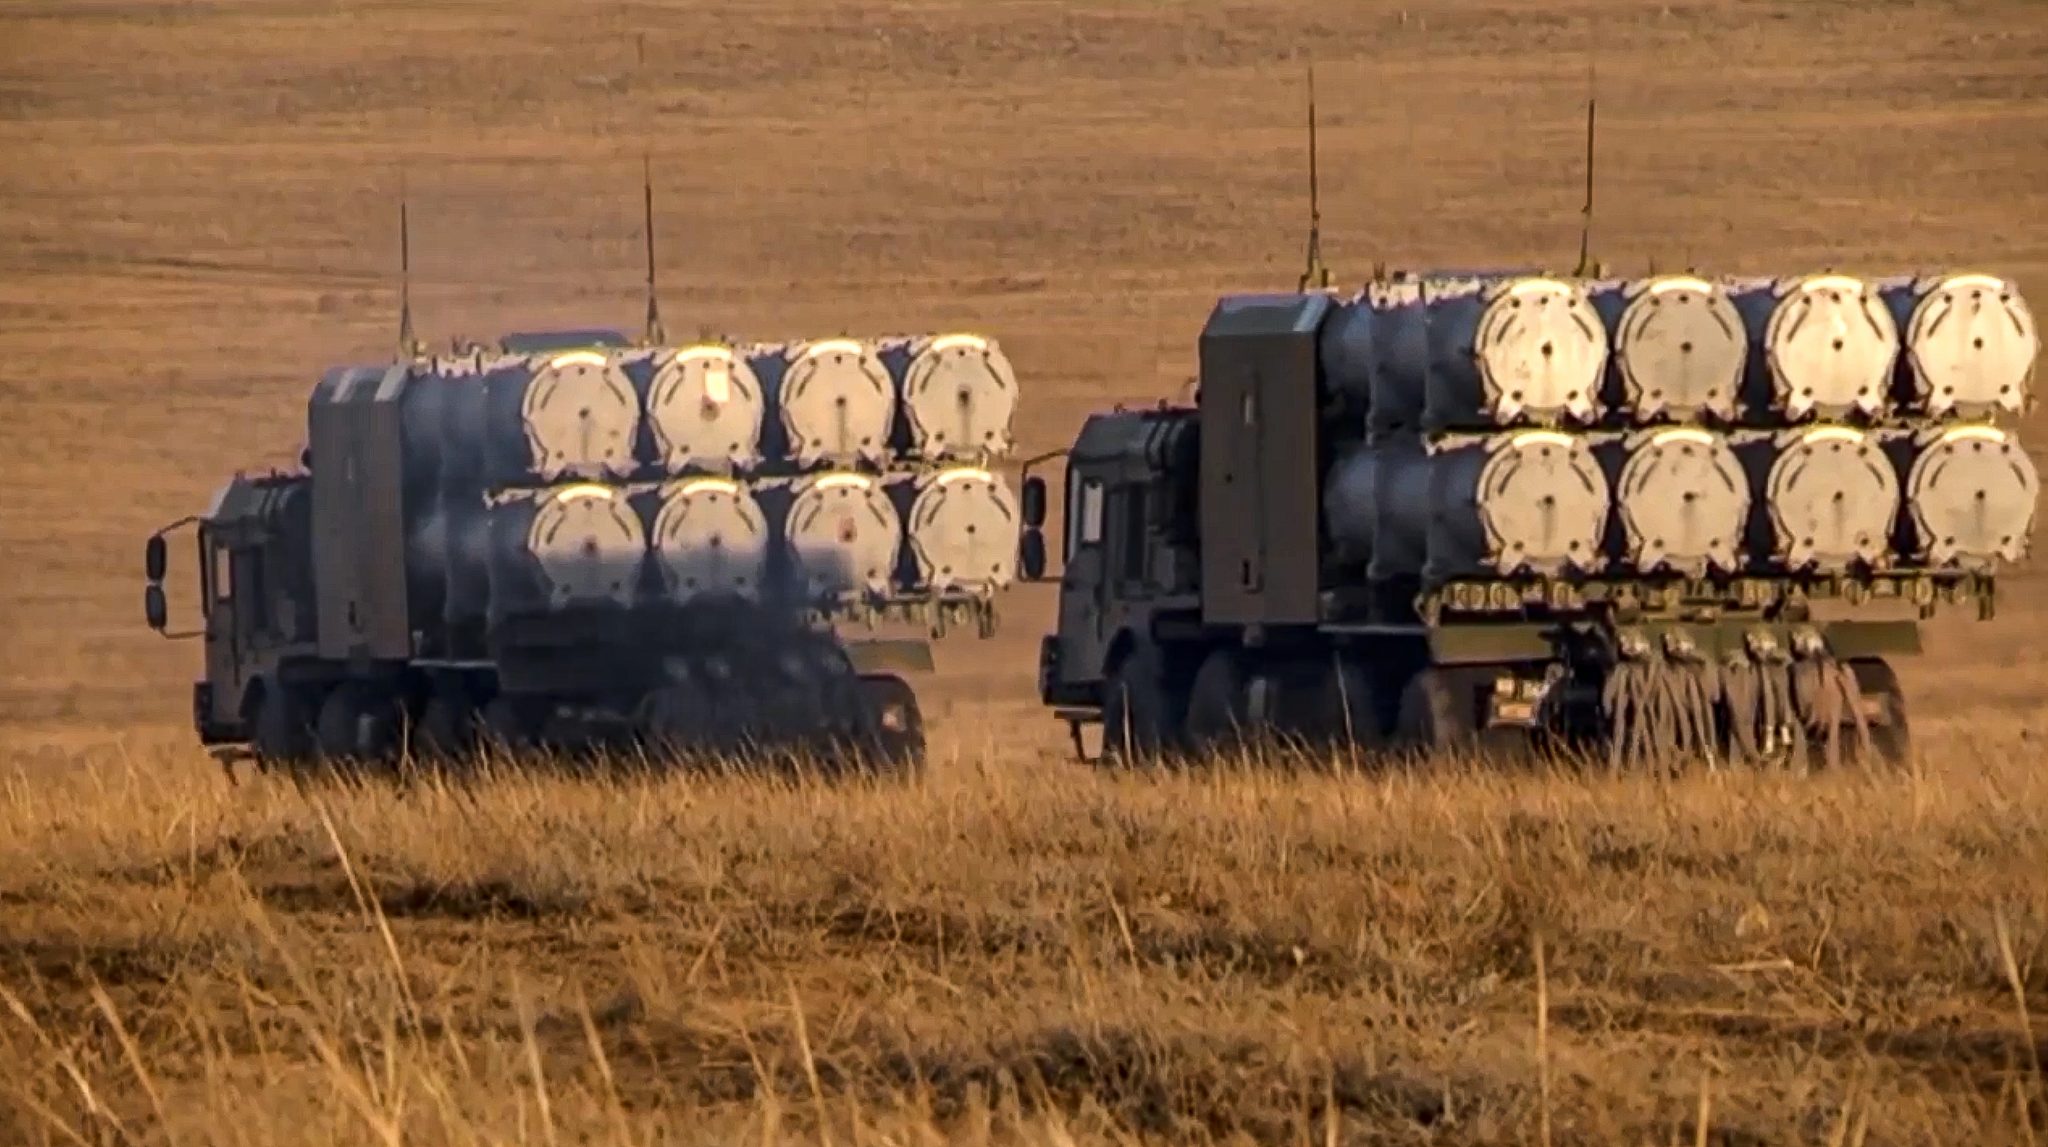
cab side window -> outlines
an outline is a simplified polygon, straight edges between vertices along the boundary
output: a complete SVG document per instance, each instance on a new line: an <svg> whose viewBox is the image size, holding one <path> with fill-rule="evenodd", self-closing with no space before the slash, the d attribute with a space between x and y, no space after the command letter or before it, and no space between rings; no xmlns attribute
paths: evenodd
<svg viewBox="0 0 2048 1147"><path fill-rule="evenodd" d="M1141 583L1145 580L1147 560L1147 512L1148 500L1146 487L1132 485L1121 489L1121 516L1119 524L1121 531L1120 577L1127 582Z"/></svg>
<svg viewBox="0 0 2048 1147"><path fill-rule="evenodd" d="M236 615L242 630L247 636L270 630L271 604L267 597L261 551L251 548L239 548L230 552L230 566L234 590L241 600Z"/></svg>
<svg viewBox="0 0 2048 1147"><path fill-rule="evenodd" d="M1085 477L1077 473L1070 473L1068 492L1066 550L1062 559L1069 559L1081 547L1099 544L1102 536L1103 516L1103 485L1099 478Z"/></svg>
<svg viewBox="0 0 2048 1147"><path fill-rule="evenodd" d="M234 597L234 569L231 557L232 551L216 539L208 537L205 544L206 552L204 557L205 597L209 607L229 602Z"/></svg>

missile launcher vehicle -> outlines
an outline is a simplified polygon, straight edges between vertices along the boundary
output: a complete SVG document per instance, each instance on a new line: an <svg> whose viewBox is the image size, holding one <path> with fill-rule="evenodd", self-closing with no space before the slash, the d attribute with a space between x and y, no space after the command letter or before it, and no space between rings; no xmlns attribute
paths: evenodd
<svg viewBox="0 0 2048 1147"><path fill-rule="evenodd" d="M968 334L756 344L665 344L654 321L643 340L605 331L526 332L483 346L328 370L309 395L306 449L299 470L233 477L203 512L157 532L146 543L147 620L164 631L169 529L195 526L205 674L193 685L193 722L202 743L285 766L325 759L390 762L403 753L450 760L487 741L510 748L811 749L819 759L914 764L924 747L917 697L900 673L932 669L932 639L963 623L992 635L998 597L1015 578L1018 501L1008 480L985 468L1010 450L1015 373L995 340ZM882 623L924 627L911 637L845 632Z"/></svg>
<svg viewBox="0 0 2048 1147"><path fill-rule="evenodd" d="M1038 693L1074 733L1100 722L1105 755L1122 760L1211 752L1252 735L1419 751L1563 744L1624 761L1897 759L1908 750L1907 708L1891 660L1918 652L1923 622L1949 607L1992 617L1998 569L2028 552L2040 478L2007 422L2024 409L2039 338L2026 303L2011 282L1980 273L1868 279L1833 273L1743 280L1680 275L1627 280L1505 272L1379 275L1353 296L1316 288L1221 298L1199 337L1199 388L1192 403L1092 414L1067 450L1057 625L1041 642ZM1026 574L1044 576L1047 482L1027 469L1022 491Z"/></svg>

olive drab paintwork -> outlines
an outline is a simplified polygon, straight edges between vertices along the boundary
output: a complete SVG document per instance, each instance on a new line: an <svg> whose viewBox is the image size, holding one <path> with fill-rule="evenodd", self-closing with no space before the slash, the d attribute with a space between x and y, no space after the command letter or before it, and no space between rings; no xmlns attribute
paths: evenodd
<svg viewBox="0 0 2048 1147"><path fill-rule="evenodd" d="M337 660L401 660L413 655L411 612L407 585L402 408L412 377L409 363L343 368L330 371L313 390L307 417L313 517L312 556L319 618L317 642L320 656Z"/></svg>
<svg viewBox="0 0 2048 1147"><path fill-rule="evenodd" d="M196 596L202 621L204 687L196 690L194 718L204 744L234 740L244 718L245 699L274 680L281 662L316 655L318 622L311 553L312 513L310 485L304 473L240 474L220 487L194 525Z"/></svg>
<svg viewBox="0 0 2048 1147"><path fill-rule="evenodd" d="M1052 685L1079 684L1076 700L1087 697L1119 637L1150 631L1154 616L1187 612L1197 604L1200 523L1191 493L1196 487L1200 429L1194 409L1170 407L1089 415L1068 454L1062 506L1061 573L1056 629L1041 655L1065 668Z"/></svg>
<svg viewBox="0 0 2048 1147"><path fill-rule="evenodd" d="M1208 624L1308 625L1317 621L1320 461L1315 448L1320 400L1315 375L1317 333L1331 306L1328 295L1228 297L1217 304L1200 337L1202 456L1202 606Z"/></svg>
<svg viewBox="0 0 2048 1147"><path fill-rule="evenodd" d="M397 352L390 360L332 367L310 388L302 471L234 478L203 513L165 527L145 543L145 621L168 638L168 531L196 525L205 673L193 686L193 722L202 742L282 768L340 759L391 766L409 752L442 762L479 747L583 749L632 746L714 752L813 748L830 764L848 747L885 766L916 766L925 744L915 693L895 672L932 670L930 642L963 617L988 637L1013 564L1001 543L1016 517L1005 477L972 469L1008 452L1017 380L994 339L970 332L743 344L709 334L679 347L666 338L656 301L652 164L642 157L647 309L643 336L595 327L506 333L491 346L459 340L435 355L413 335L408 202L399 201L400 308ZM841 637L847 624L922 623L924 636ZM858 486L859 506L819 507L806 494ZM905 413L903 393L915 376L917 410ZM912 505L920 526L912 538L900 518Z"/></svg>
<svg viewBox="0 0 2048 1147"><path fill-rule="evenodd" d="M1040 697L1075 728L1098 720L1116 753L1213 748L1230 728L1443 744L1498 728L1607 737L1612 751L1778 752L1811 736L1833 754L1843 738L1837 718L1903 752L1905 709L1885 657L1919 652L1921 623L1945 605L1992 616L1997 568L2026 555L2034 526L2039 473L2010 428L1985 421L2026 407L2035 337L2018 289L1991 275L1866 280L1836 273L1740 280L1689 275L1597 280L1507 271L1386 275L1348 298L1327 290L1223 297L1200 334L1196 406L1091 414L1068 450L1058 624L1040 646ZM2006 323L1974 361L1933 332L1934 319L1972 305ZM1915 331L1917 358L1901 359L1901 326Z"/></svg>
<svg viewBox="0 0 2048 1147"><path fill-rule="evenodd" d="M207 624L206 676L195 685L194 724L208 744L250 743L259 759L356 755L388 759L411 724L440 750L490 732L520 744L579 728L569 742L658 727L670 738L693 711L758 736L813 719L862 722L886 709L899 748L923 744L912 692L893 674L933 668L925 638L836 636L843 623L922 622L933 639L962 617L992 635L998 596L1014 580L1018 508L1008 477L962 459L990 460L1008 451L1014 372L990 339L968 334L898 340L964 360L916 368L922 377L943 375L962 407L947 435L971 434L973 446L938 446L933 428L910 429L875 341L843 338L781 344L797 373L755 383L746 353L730 345L644 346L603 331L509 334L496 345L329 369L310 390L303 472L231 481L198 523ZM168 611L156 539L146 553L145 617L156 627ZM833 421L847 394L873 397L846 426ZM849 688L881 707L872 713L839 705Z"/></svg>

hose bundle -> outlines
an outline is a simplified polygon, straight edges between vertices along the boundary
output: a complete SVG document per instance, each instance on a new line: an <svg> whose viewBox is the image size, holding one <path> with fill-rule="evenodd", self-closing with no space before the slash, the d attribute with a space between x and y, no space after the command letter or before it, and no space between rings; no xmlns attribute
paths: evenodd
<svg viewBox="0 0 2048 1147"><path fill-rule="evenodd" d="M1849 665L1828 655L1817 634L1803 632L1795 642L1795 653L1799 656L1790 675L1790 688L1799 718L1805 725L1824 733L1826 762L1831 769L1840 765L1842 730L1845 724L1853 728L1862 757L1868 760L1872 752L1871 734L1861 704L1861 690Z"/></svg>
<svg viewBox="0 0 2048 1147"><path fill-rule="evenodd" d="M1624 761L1668 763L1697 756L1714 766L1725 742L1728 759L1745 764L1778 758L1803 763L1815 737L1824 744L1828 767L1840 765L1845 726L1853 732L1859 751L1868 757L1873 743L1852 667L1830 655L1817 632L1800 631L1788 652L1768 630L1747 634L1742 650L1728 653L1719 664L1702 654L1684 633L1668 633L1658 647L1633 631L1619 634L1600 700L1609 734L1609 767L1619 769Z"/></svg>
<svg viewBox="0 0 2048 1147"><path fill-rule="evenodd" d="M1681 634L1668 634L1659 650L1636 634L1623 634L1617 643L1618 661L1610 670L1603 690L1602 703L1610 731L1609 766L1618 769L1624 761L1667 762L1697 754L1712 761L1718 740L1716 706L1722 695L1721 675L1713 663L1700 655L1696 647Z"/></svg>

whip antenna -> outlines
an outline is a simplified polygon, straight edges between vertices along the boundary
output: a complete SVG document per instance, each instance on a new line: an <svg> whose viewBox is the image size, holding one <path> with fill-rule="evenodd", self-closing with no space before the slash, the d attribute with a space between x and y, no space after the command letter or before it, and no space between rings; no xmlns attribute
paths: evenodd
<svg viewBox="0 0 2048 1147"><path fill-rule="evenodd" d="M645 240L646 278L646 338L650 345L661 345L667 339L659 316L657 295L654 220L651 172L651 158L643 151L643 224Z"/></svg>
<svg viewBox="0 0 2048 1147"><path fill-rule="evenodd" d="M400 354L416 358L419 350L414 331L410 302L409 215L408 206L408 190L405 173L401 168L401 190L399 208L399 236L401 272L400 296L401 308L398 337Z"/></svg>
<svg viewBox="0 0 2048 1147"><path fill-rule="evenodd" d="M1320 226L1317 123L1313 58L1307 61L1307 110L1310 223L1306 251L1306 266L1297 288L1304 292L1313 288L1327 290L1333 286L1331 273L1323 262L1320 244Z"/></svg>
<svg viewBox="0 0 2048 1147"><path fill-rule="evenodd" d="M1577 275L1583 278L1594 271L1590 248L1590 240L1593 223L1597 92L1594 64L1589 61L1586 115L1584 199L1582 209L1582 228Z"/></svg>

